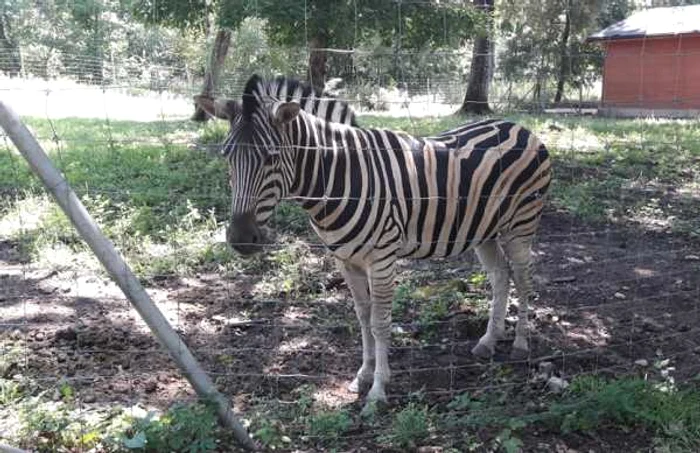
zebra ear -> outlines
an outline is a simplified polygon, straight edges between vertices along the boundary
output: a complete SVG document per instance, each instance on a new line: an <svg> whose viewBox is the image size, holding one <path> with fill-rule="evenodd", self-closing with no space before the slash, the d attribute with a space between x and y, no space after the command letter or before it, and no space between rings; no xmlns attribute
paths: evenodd
<svg viewBox="0 0 700 453"><path fill-rule="evenodd" d="M290 122L295 119L298 115L301 109L300 103L295 102L282 102L276 104L273 108L273 116L276 122L280 124L285 124Z"/></svg>
<svg viewBox="0 0 700 453"><path fill-rule="evenodd" d="M198 95L194 97L195 104L211 116L222 119L232 121L242 110L239 102L229 99L215 99L208 96Z"/></svg>

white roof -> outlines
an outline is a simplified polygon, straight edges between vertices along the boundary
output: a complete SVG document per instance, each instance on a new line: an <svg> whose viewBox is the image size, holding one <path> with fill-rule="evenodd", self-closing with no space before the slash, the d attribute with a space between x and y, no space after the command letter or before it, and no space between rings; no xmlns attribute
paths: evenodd
<svg viewBox="0 0 700 453"><path fill-rule="evenodd" d="M588 40L600 40L633 38L700 33L700 5L657 8L648 9L634 14L624 20L614 24L590 36Z"/></svg>

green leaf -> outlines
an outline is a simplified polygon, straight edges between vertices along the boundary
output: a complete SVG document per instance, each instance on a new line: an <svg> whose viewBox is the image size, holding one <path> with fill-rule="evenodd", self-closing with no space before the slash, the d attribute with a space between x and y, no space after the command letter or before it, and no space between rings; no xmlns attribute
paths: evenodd
<svg viewBox="0 0 700 453"><path fill-rule="evenodd" d="M144 448L146 444L146 436L144 432L138 432L134 437L130 438L124 440L124 447L131 449L137 449Z"/></svg>
<svg viewBox="0 0 700 453"><path fill-rule="evenodd" d="M506 453L518 453L521 449L524 443L519 438L515 437L508 437L502 441L502 447Z"/></svg>

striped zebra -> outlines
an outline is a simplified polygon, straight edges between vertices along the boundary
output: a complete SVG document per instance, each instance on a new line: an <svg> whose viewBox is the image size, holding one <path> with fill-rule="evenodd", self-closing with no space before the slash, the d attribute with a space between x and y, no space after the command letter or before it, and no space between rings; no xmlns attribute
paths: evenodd
<svg viewBox="0 0 700 453"><path fill-rule="evenodd" d="M362 365L348 388L355 392L371 382L368 400L386 401L385 387L390 377L388 358L392 300L397 258L454 257L473 247L486 270L494 293L487 330L472 351L477 357L492 357L496 342L503 337L511 270L520 301L512 357L523 360L528 354L528 304L533 296L530 252L551 177L547 148L529 131L514 123L498 120L486 120L462 126L428 139L388 130L358 128L309 114L299 103L274 95L274 86L254 75L246 85L241 103L222 102L229 108L230 132L222 150L229 160L232 203L227 239L233 248L245 256L260 250L264 239L260 228L283 197L297 200L308 213L314 230L334 256L352 294L361 329L363 356Z"/></svg>

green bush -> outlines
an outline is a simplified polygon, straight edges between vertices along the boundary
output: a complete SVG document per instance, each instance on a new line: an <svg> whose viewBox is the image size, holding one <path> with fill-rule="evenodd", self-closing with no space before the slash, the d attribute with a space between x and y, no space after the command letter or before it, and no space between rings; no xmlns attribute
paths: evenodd
<svg viewBox="0 0 700 453"><path fill-rule="evenodd" d="M213 406L197 403L199 404L175 405L162 416L158 417L151 413L147 417L134 419L121 440L121 445L128 450L147 452L161 452L170 451L194 453L201 453L213 451L216 447L217 423Z"/></svg>

